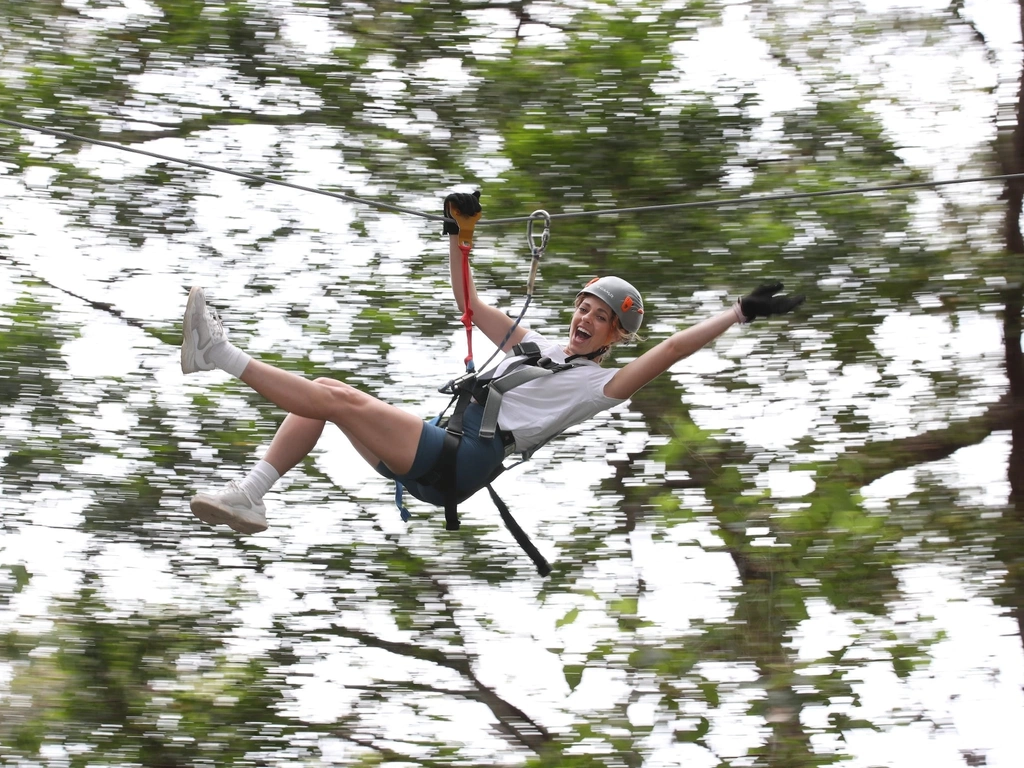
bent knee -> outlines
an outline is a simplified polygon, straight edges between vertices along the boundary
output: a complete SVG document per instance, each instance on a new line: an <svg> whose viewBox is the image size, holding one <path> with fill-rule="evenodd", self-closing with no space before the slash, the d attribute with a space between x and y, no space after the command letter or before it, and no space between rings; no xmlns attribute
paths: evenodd
<svg viewBox="0 0 1024 768"><path fill-rule="evenodd" d="M322 388L322 393L329 404L329 408L334 420L339 416L350 414L364 408L373 398L369 395L343 382L321 376L313 381Z"/></svg>
<svg viewBox="0 0 1024 768"><path fill-rule="evenodd" d="M327 377L319 377L313 380L314 383L319 385L338 389L345 388L351 388L349 384Z"/></svg>

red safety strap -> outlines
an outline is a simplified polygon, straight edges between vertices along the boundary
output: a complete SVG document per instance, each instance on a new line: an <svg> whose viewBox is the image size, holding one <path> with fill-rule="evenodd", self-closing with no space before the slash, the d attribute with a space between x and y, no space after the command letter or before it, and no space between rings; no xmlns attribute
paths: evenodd
<svg viewBox="0 0 1024 768"><path fill-rule="evenodd" d="M473 372L475 369L472 343L473 339L472 328L473 311L471 306L469 284L470 286L470 268L469 255L473 244L460 242L459 247L462 253L462 272L464 291L464 302L465 310L461 318L461 322L465 326L467 337L467 355L464 361L468 372Z"/></svg>
<svg viewBox="0 0 1024 768"><path fill-rule="evenodd" d="M467 336L467 355L465 359L466 370L469 374L475 371L472 344L472 323L473 313L470 298L470 268L469 257L472 246L473 233L475 226L481 215L479 211L469 216L463 215L453 204L450 209L446 209L446 214L455 219L460 228L458 244L462 255L462 272L465 310L460 320L465 327Z"/></svg>

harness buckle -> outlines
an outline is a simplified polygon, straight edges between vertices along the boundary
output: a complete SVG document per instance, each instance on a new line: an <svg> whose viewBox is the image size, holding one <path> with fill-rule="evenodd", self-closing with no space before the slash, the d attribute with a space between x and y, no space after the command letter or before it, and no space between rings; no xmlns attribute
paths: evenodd
<svg viewBox="0 0 1024 768"><path fill-rule="evenodd" d="M478 374L473 370L449 381L438 389L438 393L452 395L456 395L468 389L472 390L474 384Z"/></svg>
<svg viewBox="0 0 1024 768"><path fill-rule="evenodd" d="M516 443L513 433L503 430L498 430L503 444L505 458L507 458L516 452Z"/></svg>

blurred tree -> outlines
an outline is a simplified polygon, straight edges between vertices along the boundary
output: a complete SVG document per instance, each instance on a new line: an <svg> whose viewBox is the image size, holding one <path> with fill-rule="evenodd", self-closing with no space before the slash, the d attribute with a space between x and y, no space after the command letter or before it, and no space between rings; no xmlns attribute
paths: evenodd
<svg viewBox="0 0 1024 768"><path fill-rule="evenodd" d="M92 587L86 586L73 598L53 607L51 630L40 637L12 632L3 637L3 656L15 670L8 694L0 704L0 755L6 764L15 764L20 756L44 755L49 760L63 758L70 766L122 761L144 765L179 766L202 764L280 764L309 758L313 744L301 734L305 730L280 712L287 697L282 671L288 662L287 654L275 653L248 660L226 646L232 623L231 612L208 605L192 614L122 612L102 603ZM96 575L84 574L87 585Z"/></svg>
<svg viewBox="0 0 1024 768"><path fill-rule="evenodd" d="M1006 247L994 247L993 199L940 197L943 216L934 228L921 224L921 196L908 192L557 220L543 275L546 296L567 306L579 283L595 273L622 273L648 296L651 338L702 316L771 275L811 295L801 320L748 327L749 346L724 347L713 372L697 377L683 367L637 394L609 452L614 470L586 518L552 531L559 567L538 598L566 608L549 638L499 617L480 590L509 589L522 563L488 525L466 525L460 538L419 530L399 539L380 530L375 499L336 485L312 459L297 471L290 490L303 521L342 521L271 545L199 531L183 510L190 489L244 466L281 415L232 383L168 394L153 374L173 356L177 318L133 318L32 262L7 215L0 264L17 295L0 309L0 479L5 529L38 524L32 510L54 493L76 510L75 526L89 537L82 573L116 544L166 558L175 579L213 593L227 589L207 574L238 569L257 587L276 577L289 584L285 613L260 620L273 641L238 664L225 643L250 628L224 606L152 615L110 605L91 576L43 635L8 634L5 648L15 673L0 721L0 758L12 764L63 749L75 762L164 764L307 761L332 738L346 744L345 762L469 763L502 749L537 766L640 765L657 750L699 749L722 763L817 767L846 757L845 734L929 717L923 708L871 723L857 716L865 652L884 653L897 679L911 678L937 634L893 618L901 567L965 553L986 574L1007 570L999 594L1021 623L1024 601L1019 268L1022 184L1006 192ZM723 18L720 3L159 2L148 6L0 2L0 115L278 178L315 177L388 200L436 207L438 190L456 181L484 182L487 216L705 202L746 193L834 191L858 184L923 180L882 125L880 66L850 71L857 50L988 48L958 2L938 13L872 13L850 0L749 3L750 22L778 75L794 78L806 96L784 115L765 112L759 85L722 79L707 93L692 88L682 47ZM300 342L270 340L260 355L310 374L329 373L381 391L398 391L387 358L400 333L443 355L450 320L438 250L392 254L388 217L360 208L345 241L311 202L279 199L255 181L224 188L206 172L122 158L73 142L4 129L0 149L12 191L61 212L86 248L117 244L131 256L88 260L88 288L127 282L146 270L178 287L197 273L243 271L250 316L223 306L233 333L260 341L261 314L281 321ZM656 625L639 539L668 540L705 529L736 572L730 620L695 622L684 632ZM860 500L862 486L890 472L947 457L1011 425L1010 504L1000 521L985 523L937 477L922 479L908 507L879 512ZM900 367L878 341L887 318L928 312L958 321L985 313L995 300L1003 307L1007 392L993 394L990 368L945 352L937 369L919 361ZM60 304L77 299L131 327L144 367L123 376L82 379L65 363L64 350L84 320ZM806 434L778 450L700 427L710 399L762 410L779 401L815 410ZM483 674L490 646L525 635L563 670L558 710L533 704L510 681ZM479 282L511 296L522 291L521 228L482 229ZM802 662L796 645L812 604L825 604L858 628L824 659ZM815 481L813 493L776 499L764 479L772 469L798 469ZM597 670L622 683L610 708L569 700ZM1015 118L1001 117L1002 169L1024 169L1024 134ZM871 401L900 400L903 377L928 381L890 422L869 415ZM299 714L292 705L313 679L328 688L333 710ZM737 717L756 735L753 744L726 743L717 729ZM11 563L10 603L32 583L22 565ZM868 384L852 397L832 385L859 372ZM997 147L986 147L970 168L992 170ZM547 472L576 459L571 450L540 461ZM957 544L915 547L937 530ZM253 207L248 219L226 206L232 196ZM593 612L585 640L565 638ZM260 601L229 593L232 609ZM559 316L541 313L531 323L557 325Z"/></svg>

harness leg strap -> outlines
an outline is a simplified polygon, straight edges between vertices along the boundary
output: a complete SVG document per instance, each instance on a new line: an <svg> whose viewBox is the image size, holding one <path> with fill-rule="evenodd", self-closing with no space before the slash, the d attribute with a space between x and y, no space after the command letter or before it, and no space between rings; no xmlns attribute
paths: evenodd
<svg viewBox="0 0 1024 768"><path fill-rule="evenodd" d="M457 479L456 472L457 466L456 455L461 439L459 435L446 430L439 463L441 472L439 487L444 494L445 504L445 528L450 531L459 530L460 524L457 507Z"/></svg>

